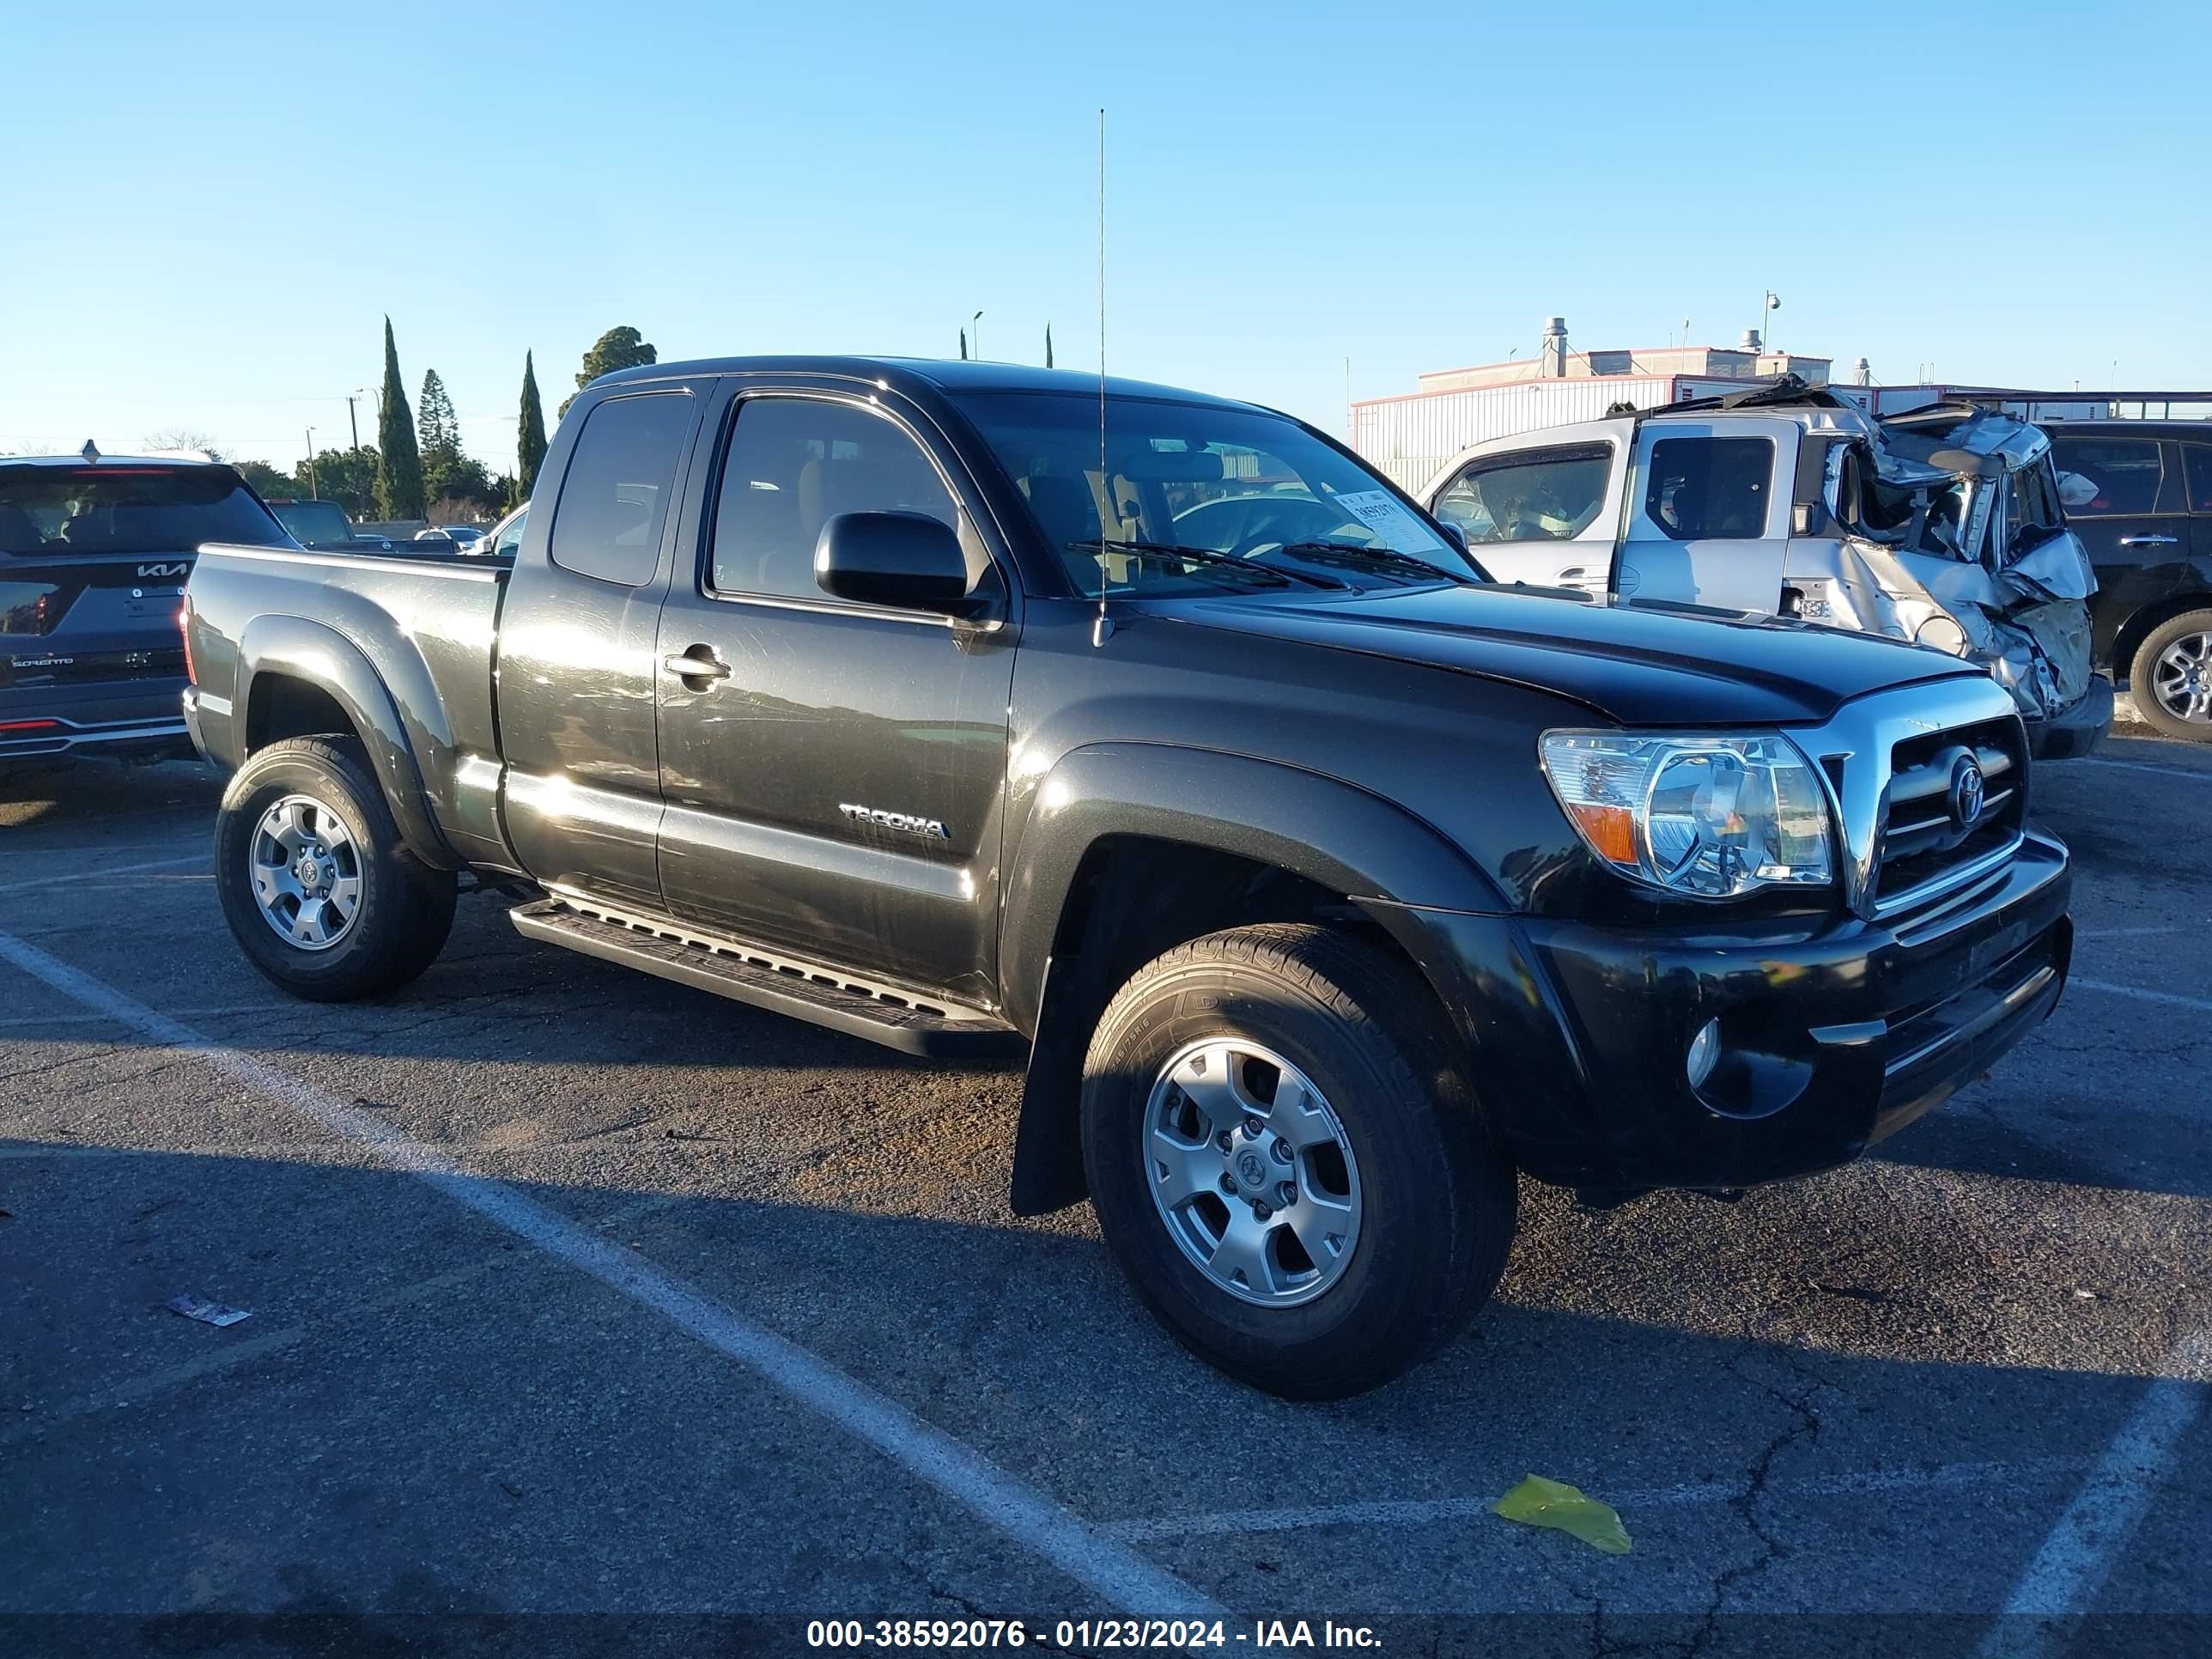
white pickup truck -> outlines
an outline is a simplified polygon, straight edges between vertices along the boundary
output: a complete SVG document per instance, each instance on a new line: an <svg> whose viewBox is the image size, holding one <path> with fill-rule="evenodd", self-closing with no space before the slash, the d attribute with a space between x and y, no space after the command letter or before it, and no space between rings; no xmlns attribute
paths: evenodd
<svg viewBox="0 0 2212 1659"><path fill-rule="evenodd" d="M2066 526L2047 437L2036 427L1996 411L1950 404L1877 422L1834 394L1788 380L1775 386L1486 441L1454 458L1422 494L1434 514L1462 532L1487 570L1504 581L1577 589L1621 603L1704 605L1911 640L1983 665L2014 696L2039 754L2057 757L2089 753L2110 730L2112 687L2092 672L2087 598L2096 584L2081 544Z"/></svg>

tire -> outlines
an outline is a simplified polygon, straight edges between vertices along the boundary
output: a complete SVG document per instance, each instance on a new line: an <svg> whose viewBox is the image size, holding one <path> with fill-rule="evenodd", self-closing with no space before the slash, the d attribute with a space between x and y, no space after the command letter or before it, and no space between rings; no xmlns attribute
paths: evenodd
<svg viewBox="0 0 2212 1659"><path fill-rule="evenodd" d="M1152 1312L1188 1348L1225 1372L1269 1393L1296 1399L1338 1399L1374 1388L1417 1364L1462 1330L1498 1281L1515 1233L1517 1197L1513 1164L1486 1127L1459 1067L1462 1049L1428 987L1398 959L1335 930L1268 924L1213 934L1174 948L1142 968L1115 994L1096 1027L1085 1060L1081 1103L1083 1152L1094 1205L1107 1246ZM1299 1108L1300 1085L1327 1102L1320 1114ZM1206 1180L1236 1185L1236 1192L1204 1193ZM1250 1271L1224 1269L1231 1260L1252 1260Z"/></svg>
<svg viewBox="0 0 2212 1659"><path fill-rule="evenodd" d="M2130 668L2130 690L2136 709L2145 721L2168 737L2199 742L2212 742L2212 608L2189 612L2167 620L2151 631L2138 647Z"/></svg>
<svg viewBox="0 0 2212 1659"><path fill-rule="evenodd" d="M362 749L352 739L313 736L280 741L255 752L230 779L218 811L215 842L216 885L228 924L247 959L269 980L295 996L314 1001L346 1001L386 994L413 981L437 957L451 931L458 885L453 872L428 867L406 848ZM297 845L288 850L267 829L280 813ZM318 854L306 887L290 860L301 853ZM305 927L299 919L312 905L314 915Z"/></svg>

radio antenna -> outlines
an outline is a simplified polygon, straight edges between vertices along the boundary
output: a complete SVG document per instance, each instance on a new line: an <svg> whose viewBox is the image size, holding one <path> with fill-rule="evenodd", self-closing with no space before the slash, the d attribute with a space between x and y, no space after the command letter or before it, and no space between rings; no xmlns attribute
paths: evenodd
<svg viewBox="0 0 2212 1659"><path fill-rule="evenodd" d="M1108 406L1106 347L1106 110L1102 106L1098 111L1097 149L1099 355L1099 422L1100 489L1102 502L1111 502L1113 493L1108 462ZM1102 647L1113 629L1107 611L1107 559L1103 517L1098 567L1099 575L1098 609L1093 629L1093 647Z"/></svg>

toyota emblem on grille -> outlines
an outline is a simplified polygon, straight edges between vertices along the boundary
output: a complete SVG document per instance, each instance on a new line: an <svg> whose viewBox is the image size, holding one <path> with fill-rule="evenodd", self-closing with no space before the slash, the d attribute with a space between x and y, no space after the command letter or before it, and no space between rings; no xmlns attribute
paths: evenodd
<svg viewBox="0 0 2212 1659"><path fill-rule="evenodd" d="M1949 794L1949 811L1954 823L1960 831L1971 830L1980 818L1984 802L1985 778L1977 762L1971 757L1962 757L1954 772Z"/></svg>

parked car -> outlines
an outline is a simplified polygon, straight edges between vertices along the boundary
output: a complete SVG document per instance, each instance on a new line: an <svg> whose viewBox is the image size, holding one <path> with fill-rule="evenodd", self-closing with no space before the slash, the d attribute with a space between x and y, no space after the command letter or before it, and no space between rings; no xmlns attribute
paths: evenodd
<svg viewBox="0 0 2212 1659"><path fill-rule="evenodd" d="M518 551L527 525L530 504L526 501L503 518L470 550L489 556L512 558Z"/></svg>
<svg viewBox="0 0 2212 1659"><path fill-rule="evenodd" d="M141 759L191 754L179 702L186 669L178 629L185 582L202 542L282 547L290 544L283 528L231 466L199 460L104 457L89 442L79 456L0 459L0 763L36 757L95 755Z"/></svg>
<svg viewBox="0 0 2212 1659"><path fill-rule="evenodd" d="M1637 605L1698 604L1915 641L1984 665L2014 697L2039 757L2087 754L2110 730L2113 689L2093 672L2087 599L2096 585L2083 548L2065 523L2043 432L2004 414L1952 404L1875 422L1837 396L1790 378L1777 385L1486 441L1457 456L1428 486L1424 500L1474 545L1486 565L1506 580L1565 586Z"/></svg>
<svg viewBox="0 0 2212 1659"><path fill-rule="evenodd" d="M445 542L458 550L465 552L475 550L475 545L483 535L483 532L477 527L455 525L428 527L416 532L413 539L416 542Z"/></svg>
<svg viewBox="0 0 2212 1659"><path fill-rule="evenodd" d="M1515 1228L1516 1171L1610 1202L1661 1186L1726 1192L1844 1163L1977 1077L2056 1003L2069 967L2068 854L2027 822L2028 740L2012 699L1977 664L1861 633L1607 605L1493 584L1413 501L1320 431L1262 408L1166 388L982 362L741 358L629 370L594 381L559 426L515 561L204 551L186 593L194 733L230 777L215 835L217 892L240 950L276 985L314 1001L382 995L421 974L448 935L459 871L512 891L524 935L924 1055L1027 1057L1009 1202L1024 1214L1091 1199L1108 1247L1169 1330L1226 1371L1286 1395L1337 1396L1384 1381L1453 1334L1498 1281ZM1253 549L1176 539L1198 502L1296 489L1327 508L1320 534Z"/></svg>
<svg viewBox="0 0 2212 1659"><path fill-rule="evenodd" d="M267 505L294 540L301 546L316 551L391 552L394 545L387 537L360 532L338 501L316 499L267 498Z"/></svg>
<svg viewBox="0 0 2212 1659"><path fill-rule="evenodd" d="M2087 548L2099 586L2089 606L2096 663L2126 681L2142 717L2168 736L2212 742L2212 423L2198 421L2057 422L2050 425L2055 463L2068 492L2066 516Z"/></svg>

